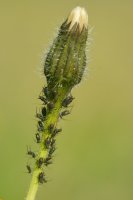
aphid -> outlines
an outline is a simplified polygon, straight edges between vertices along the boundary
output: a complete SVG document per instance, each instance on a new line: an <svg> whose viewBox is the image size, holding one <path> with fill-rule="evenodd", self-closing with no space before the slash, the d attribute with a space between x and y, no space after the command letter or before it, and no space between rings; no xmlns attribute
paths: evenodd
<svg viewBox="0 0 133 200"><path fill-rule="evenodd" d="M60 129L57 129L57 128L53 131L52 135L53 137L57 135L58 133L62 131L61 127Z"/></svg>
<svg viewBox="0 0 133 200"><path fill-rule="evenodd" d="M36 142L39 143L41 142L41 139L39 133L36 133L35 137L36 135Z"/></svg>
<svg viewBox="0 0 133 200"><path fill-rule="evenodd" d="M28 171L28 173L31 173L32 171L30 166L28 165L26 165L26 167Z"/></svg>
<svg viewBox="0 0 133 200"><path fill-rule="evenodd" d="M46 113L47 113L46 107L43 107L42 110L42 114L44 118L46 117Z"/></svg>
<svg viewBox="0 0 133 200"><path fill-rule="evenodd" d="M44 127L42 121L38 121L38 131L40 132L44 130Z"/></svg>
<svg viewBox="0 0 133 200"><path fill-rule="evenodd" d="M52 159L51 161L52 158L50 154L49 155L44 161L45 166L50 165L48 164L52 164Z"/></svg>
<svg viewBox="0 0 133 200"><path fill-rule="evenodd" d="M51 142L51 146L53 146L55 144L56 140L54 139L52 139Z"/></svg>
<svg viewBox="0 0 133 200"><path fill-rule="evenodd" d="M52 133L54 128L54 124L50 124L49 126L49 130L51 134Z"/></svg>
<svg viewBox="0 0 133 200"><path fill-rule="evenodd" d="M45 166L47 166L53 163L51 162L53 161L46 161L44 162Z"/></svg>
<svg viewBox="0 0 133 200"><path fill-rule="evenodd" d="M49 151L49 156L53 154L56 149L55 145L51 146L51 147Z"/></svg>
<svg viewBox="0 0 133 200"><path fill-rule="evenodd" d="M54 103L50 102L47 104L49 110L52 110L54 107Z"/></svg>
<svg viewBox="0 0 133 200"><path fill-rule="evenodd" d="M37 161L37 165L39 169L42 165L44 161L43 158L39 158Z"/></svg>
<svg viewBox="0 0 133 200"><path fill-rule="evenodd" d="M49 88L45 87L44 86L43 91L47 99L49 97L48 90L48 89Z"/></svg>
<svg viewBox="0 0 133 200"><path fill-rule="evenodd" d="M66 110L65 110L60 113L60 118L62 118L62 117L67 115L70 114L70 111Z"/></svg>
<svg viewBox="0 0 133 200"><path fill-rule="evenodd" d="M39 96L39 98L42 102L43 101L44 104L47 104L48 102L46 98L42 96Z"/></svg>
<svg viewBox="0 0 133 200"><path fill-rule="evenodd" d="M43 119L42 115L40 113L36 113L36 117L41 120Z"/></svg>
<svg viewBox="0 0 133 200"><path fill-rule="evenodd" d="M51 143L51 139L50 138L46 138L45 141L45 147L48 149Z"/></svg>
<svg viewBox="0 0 133 200"><path fill-rule="evenodd" d="M68 107L69 104L73 101L74 97L73 96L69 96L65 98L62 103L62 106L67 107Z"/></svg>
<svg viewBox="0 0 133 200"><path fill-rule="evenodd" d="M32 158L35 158L36 156L34 152L29 149L29 151L27 146L27 148L27 154L32 156Z"/></svg>
<svg viewBox="0 0 133 200"><path fill-rule="evenodd" d="M43 184L45 182L46 184L47 180L46 181L45 176L44 172L40 172L38 176L38 179L39 183Z"/></svg>
<svg viewBox="0 0 133 200"><path fill-rule="evenodd" d="M44 121L44 116L42 114L38 113L37 112L36 110L36 117L42 121Z"/></svg>
<svg viewBox="0 0 133 200"><path fill-rule="evenodd" d="M43 123L40 121L38 121L38 125L41 127L43 127Z"/></svg>

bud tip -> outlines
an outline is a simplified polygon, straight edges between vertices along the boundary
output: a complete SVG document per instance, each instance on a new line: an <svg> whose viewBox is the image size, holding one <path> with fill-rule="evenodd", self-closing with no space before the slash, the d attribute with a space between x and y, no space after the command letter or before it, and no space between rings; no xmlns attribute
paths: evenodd
<svg viewBox="0 0 133 200"><path fill-rule="evenodd" d="M81 32L84 27L87 29L88 25L88 15L85 9L81 7L77 6L79 7L74 8L69 15L67 20L67 24L71 23L70 24L69 29L70 31L76 23L78 27L79 25L79 31Z"/></svg>

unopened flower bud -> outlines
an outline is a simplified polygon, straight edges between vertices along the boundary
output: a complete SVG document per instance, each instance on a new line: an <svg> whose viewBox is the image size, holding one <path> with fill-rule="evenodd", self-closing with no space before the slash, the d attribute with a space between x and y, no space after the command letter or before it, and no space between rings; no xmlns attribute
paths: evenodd
<svg viewBox="0 0 133 200"><path fill-rule="evenodd" d="M47 79L48 86L53 87L56 85L66 85L71 88L73 87L81 81L85 69L86 63L86 53L85 55L86 44L88 33L88 16L84 8L79 7L75 7L71 12L66 20L61 26L57 37L54 41L47 55L45 62L44 69L44 73Z"/></svg>

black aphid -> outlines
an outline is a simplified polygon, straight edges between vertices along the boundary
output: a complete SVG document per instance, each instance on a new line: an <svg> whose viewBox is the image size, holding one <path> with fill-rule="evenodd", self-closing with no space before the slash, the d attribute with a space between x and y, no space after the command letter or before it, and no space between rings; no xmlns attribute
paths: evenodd
<svg viewBox="0 0 133 200"><path fill-rule="evenodd" d="M42 102L43 101L44 104L47 104L48 102L46 98L42 96L39 96L39 98Z"/></svg>
<svg viewBox="0 0 133 200"><path fill-rule="evenodd" d="M55 143L56 141L53 137L51 140L51 145L52 147Z"/></svg>
<svg viewBox="0 0 133 200"><path fill-rule="evenodd" d="M42 118L42 115L40 113L36 113L36 117L40 119Z"/></svg>
<svg viewBox="0 0 133 200"><path fill-rule="evenodd" d="M47 180L46 181L45 176L44 172L40 172L42 173L39 173L38 178L39 183L43 184L45 182L46 184Z"/></svg>
<svg viewBox="0 0 133 200"><path fill-rule="evenodd" d="M50 165L48 164L52 164L52 158L50 154L49 155L44 161L45 166Z"/></svg>
<svg viewBox="0 0 133 200"><path fill-rule="evenodd" d="M58 133L62 131L61 127L60 129L55 128L57 129L54 129L53 133L52 134L53 137L57 135Z"/></svg>
<svg viewBox="0 0 133 200"><path fill-rule="evenodd" d="M44 118L46 117L46 113L47 113L46 107L43 107L42 110L42 114Z"/></svg>
<svg viewBox="0 0 133 200"><path fill-rule="evenodd" d="M31 173L32 171L30 166L28 165L26 165L26 167L28 171L28 173Z"/></svg>
<svg viewBox="0 0 133 200"><path fill-rule="evenodd" d="M42 165L44 161L44 159L43 158L39 158L37 161L37 165L39 169Z"/></svg>
<svg viewBox="0 0 133 200"><path fill-rule="evenodd" d="M48 130L49 128L50 133L52 133L54 128L54 124L50 124Z"/></svg>
<svg viewBox="0 0 133 200"><path fill-rule="evenodd" d="M48 89L49 88L45 87L43 89L44 95L47 97L45 98L49 98L49 94Z"/></svg>
<svg viewBox="0 0 133 200"><path fill-rule="evenodd" d="M44 130L44 127L42 121L38 121L38 131L40 132Z"/></svg>
<svg viewBox="0 0 133 200"><path fill-rule="evenodd" d="M51 139L49 137L45 139L45 147L48 149L51 143Z"/></svg>
<svg viewBox="0 0 133 200"><path fill-rule="evenodd" d="M60 113L60 117L62 118L62 117L70 114L70 111L69 110L65 110Z"/></svg>
<svg viewBox="0 0 133 200"><path fill-rule="evenodd" d="M51 156L54 152L56 149L55 145L51 146L51 147L49 151L49 156Z"/></svg>
<svg viewBox="0 0 133 200"><path fill-rule="evenodd" d="M36 133L35 137L36 135L36 142L39 143L41 142L41 138L39 134L40 133Z"/></svg>
<svg viewBox="0 0 133 200"><path fill-rule="evenodd" d="M54 107L54 103L50 102L47 104L49 110L52 110Z"/></svg>
<svg viewBox="0 0 133 200"><path fill-rule="evenodd" d="M62 106L67 107L68 107L69 104L73 101L74 97L73 96L69 96L65 98L62 103Z"/></svg>
<svg viewBox="0 0 133 200"><path fill-rule="evenodd" d="M32 152L30 148L29 150L27 146L27 154L32 156L32 158L35 158L36 156L34 152L33 151Z"/></svg>
<svg viewBox="0 0 133 200"><path fill-rule="evenodd" d="M36 117L42 121L44 121L45 118L44 118L42 114L38 113L36 113ZM40 129L39 128L39 130L40 130Z"/></svg>

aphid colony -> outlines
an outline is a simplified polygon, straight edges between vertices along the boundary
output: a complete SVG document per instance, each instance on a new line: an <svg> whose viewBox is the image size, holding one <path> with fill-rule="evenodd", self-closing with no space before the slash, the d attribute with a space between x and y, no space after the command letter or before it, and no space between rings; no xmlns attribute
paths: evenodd
<svg viewBox="0 0 133 200"><path fill-rule="evenodd" d="M47 182L44 172L43 173L43 167L52 164L52 159L54 151L55 153L56 147L55 145L56 139L57 134L63 130L61 128L57 128L54 126L56 125L51 123L47 128L47 132L45 126L45 122L49 113L54 109L56 100L57 93L54 91L53 90L52 95L49 96L47 87L45 87L44 89L43 87L42 93L39 97L43 104L42 103L41 111L39 112L36 111L37 125L37 133L36 131L35 136L36 142L37 144L42 143L42 135L45 134L45 130L48 134L46 136L44 142L43 140L44 149L48 150L47 151L47 156L45 159L42 157L40 157L29 148L27 148L27 154L33 158L36 159L36 164L37 168L41 168L42 170L39 174L38 177L38 182L41 184ZM67 115L71 113L70 112L68 109L68 107L73 100L74 99L71 94L62 101L62 105L63 111L62 110L59 114L59 118L63 119L62 118ZM31 169L30 165L27 164L26 166L28 173L32 173L32 169Z"/></svg>

